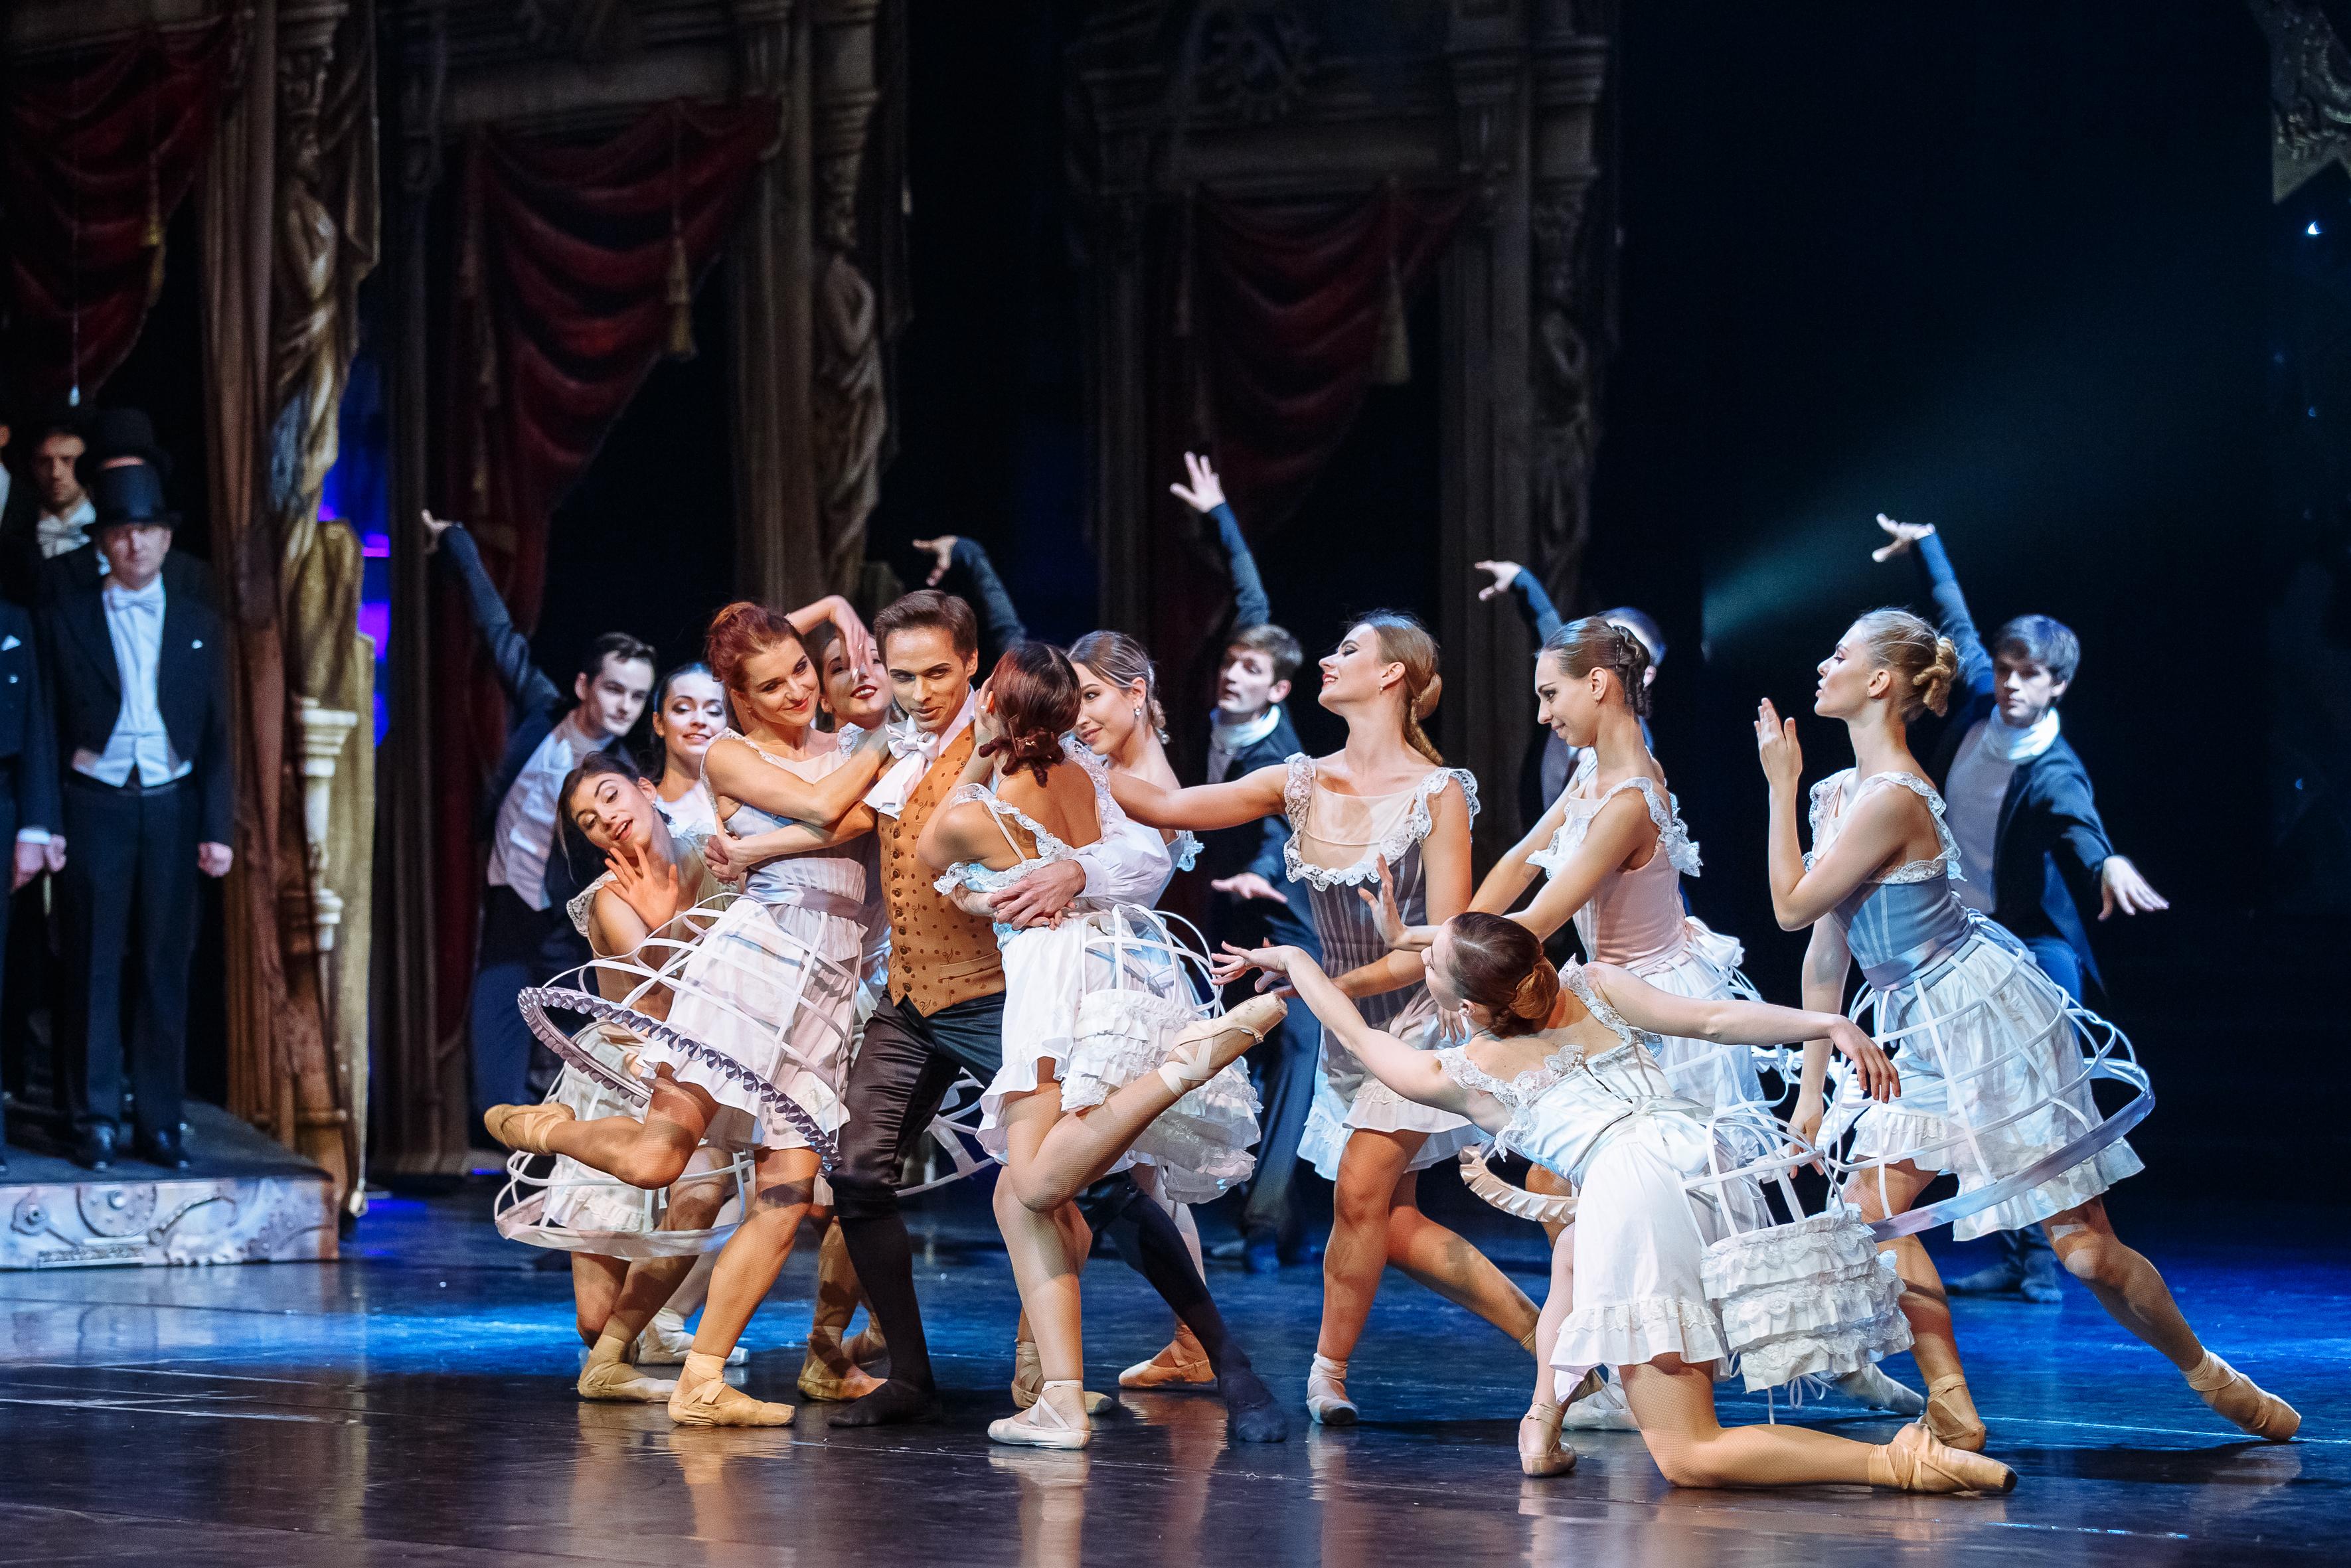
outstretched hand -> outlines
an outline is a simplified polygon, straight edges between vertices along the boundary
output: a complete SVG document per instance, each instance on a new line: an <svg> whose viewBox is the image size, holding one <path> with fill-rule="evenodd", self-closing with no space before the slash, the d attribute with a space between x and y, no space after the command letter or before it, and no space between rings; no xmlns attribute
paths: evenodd
<svg viewBox="0 0 2351 1568"><path fill-rule="evenodd" d="M1369 888L1357 888L1358 894L1371 909L1381 938L1391 950L1400 948L1405 942L1407 929L1396 894L1393 870L1384 855L1374 857L1380 890L1375 895Z"/></svg>
<svg viewBox="0 0 2351 1568"><path fill-rule="evenodd" d="M2168 901L2153 889L2131 861L2120 855L2110 855L2102 864L2100 872L2102 907L2098 918L2103 922L2118 911L2127 915L2169 909Z"/></svg>
<svg viewBox="0 0 2351 1568"><path fill-rule="evenodd" d="M1270 901L1287 905L1289 902L1288 896L1265 877L1256 872L1242 872L1232 876L1212 880L1209 884L1212 891L1243 902L1257 901Z"/></svg>
<svg viewBox="0 0 2351 1568"><path fill-rule="evenodd" d="M641 920L649 933L661 930L677 915L684 896L677 867L673 862L651 860L643 849L623 841L607 855L607 866L611 875L613 890Z"/></svg>
<svg viewBox="0 0 2351 1568"><path fill-rule="evenodd" d="M954 548L960 537L949 534L931 538L913 540L913 549L935 557L935 561L925 580L925 587L936 587L952 565Z"/></svg>
<svg viewBox="0 0 2351 1568"><path fill-rule="evenodd" d="M1504 559L1482 559L1472 563L1474 570L1490 574L1494 580L1479 589L1478 596L1480 602L1487 601L1510 590L1512 584L1524 569L1519 562Z"/></svg>
<svg viewBox="0 0 2351 1568"><path fill-rule="evenodd" d="M1227 501L1219 478L1211 463L1207 457L1187 451L1184 457L1190 484L1178 482L1170 486L1171 492L1204 516Z"/></svg>
<svg viewBox="0 0 2351 1568"><path fill-rule="evenodd" d="M1220 990L1245 977L1251 969L1261 971L1256 987L1259 992L1273 991L1285 996L1295 995L1293 990L1282 983L1287 977L1289 961L1295 949L1276 946L1249 950L1226 942L1219 952L1210 957L1209 974L1212 983Z"/></svg>
<svg viewBox="0 0 2351 1568"><path fill-rule="evenodd" d="M426 533L425 553L430 554L436 550L443 537L451 527L457 526L454 520L438 519L427 509L421 513L422 522Z"/></svg>
<svg viewBox="0 0 2351 1568"><path fill-rule="evenodd" d="M1802 758L1793 719L1781 720L1772 703L1767 698L1759 703L1755 729L1760 762L1773 792L1793 793L1802 779Z"/></svg>
<svg viewBox="0 0 2351 1568"><path fill-rule="evenodd" d="M1917 540L1934 534L1936 530L1933 525L1917 525L1900 522L1880 512L1876 517L1877 523L1890 538L1889 542L1873 550L1873 560L1881 563L1909 551Z"/></svg>

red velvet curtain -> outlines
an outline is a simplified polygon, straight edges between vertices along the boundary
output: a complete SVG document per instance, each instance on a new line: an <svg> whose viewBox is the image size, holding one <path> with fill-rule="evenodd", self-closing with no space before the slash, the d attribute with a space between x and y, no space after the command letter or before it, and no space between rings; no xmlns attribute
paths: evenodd
<svg viewBox="0 0 2351 1568"><path fill-rule="evenodd" d="M468 521L520 627L536 623L552 514L664 350L691 348L673 338L692 293L739 217L757 166L777 142L780 115L770 99L721 106L663 105L607 141L562 144L493 130L475 134L467 150L458 206L443 481L444 513ZM481 879L474 823L480 791L503 753L507 715L462 601L445 585L435 591L434 743L440 1027L444 1039L464 1024Z"/></svg>
<svg viewBox="0 0 2351 1568"><path fill-rule="evenodd" d="M1402 335L1410 303L1426 284L1468 203L1459 192L1408 193L1389 185L1345 204L1276 210L1199 193L1187 209L1154 223L1154 288L1165 311L1150 362L1154 476L1180 475L1182 451L1207 444L1246 532L1260 539L1284 527L1347 434L1374 382L1387 332ZM1194 543L1195 530L1176 526L1153 530L1150 606L1143 637L1158 654L1170 695L1196 712L1207 706L1230 604L1229 584L1216 555ZM1198 766L1198 736L1184 728L1174 737L1179 768ZM1431 345L1418 344L1411 374L1437 374ZM1181 504L1162 498L1173 525Z"/></svg>
<svg viewBox="0 0 2351 1568"><path fill-rule="evenodd" d="M16 61L0 82L0 235L5 235L12 308L5 353L13 386L34 405L57 402L78 384L86 400L120 363L137 339L161 275L162 235L172 214L187 193L211 140L227 60L228 27L223 24L172 37L152 31L95 60L70 62L65 74Z"/></svg>
<svg viewBox="0 0 2351 1568"><path fill-rule="evenodd" d="M1269 214L1235 202L1202 195L1195 200L1187 298L1177 308L1187 311L1208 436L1236 511L1254 532L1285 521L1346 434L1369 390L1384 326L1426 279L1468 204L1462 193L1415 194L1390 186L1349 207L1311 219Z"/></svg>

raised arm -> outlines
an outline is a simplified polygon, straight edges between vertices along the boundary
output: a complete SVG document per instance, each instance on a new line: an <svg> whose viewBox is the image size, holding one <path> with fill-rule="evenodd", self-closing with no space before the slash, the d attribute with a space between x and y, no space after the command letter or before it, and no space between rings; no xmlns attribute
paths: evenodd
<svg viewBox="0 0 2351 1568"><path fill-rule="evenodd" d="M1984 647L1949 557L1935 526L1902 523L1880 512L1876 519L1890 539L1873 553L1879 562L1907 552L1917 560L1938 612L1940 632L1953 642L1959 662L1958 684L1978 696L1991 692L1994 678L1991 662Z"/></svg>
<svg viewBox="0 0 2351 1568"><path fill-rule="evenodd" d="M510 705L519 708L549 710L561 703L561 694L533 661L528 641L514 626L509 612L482 564L475 542L464 524L435 519L429 512L423 514L430 552L437 554L453 573L493 664L495 674Z"/></svg>
<svg viewBox="0 0 2351 1568"><path fill-rule="evenodd" d="M1756 730L1760 755L1770 786L1768 873L1775 918L1782 930L1799 930L1825 917L1847 895L1896 859L1916 827L1915 812L1928 808L1907 790L1886 789L1868 792L1848 807L1831 846L1807 868L1799 839L1795 804L1801 789L1802 757L1792 720L1782 722L1768 699L1759 705Z"/></svg>
<svg viewBox="0 0 2351 1568"><path fill-rule="evenodd" d="M829 594L814 602L788 612L785 619L804 637L817 626L829 622L833 624L849 648L853 667L878 661L878 652L870 630L848 600L838 594Z"/></svg>
<svg viewBox="0 0 2351 1568"><path fill-rule="evenodd" d="M1757 1001L1716 998L1692 999L1663 990L1614 966L1586 964L1583 973L1608 1003L1634 1027L1667 1037L1701 1039L1722 1045L1771 1045L1823 1040L1854 1061L1871 1097L1887 1101L1899 1090L1895 1070L1876 1040L1851 1020L1836 1011L1792 1009Z"/></svg>
<svg viewBox="0 0 2351 1568"><path fill-rule="evenodd" d="M844 764L820 779L810 781L766 759L743 740L723 735L705 753L705 772L713 794L746 803L769 815L829 830L856 807L890 756L886 731L879 728L862 736Z"/></svg>
<svg viewBox="0 0 2351 1568"><path fill-rule="evenodd" d="M1227 944L1225 952L1244 963L1285 977L1328 1032L1354 1055L1371 1073L1401 1097L1460 1114L1473 1114L1473 1098L1446 1074L1433 1053L1414 1049L1394 1036L1368 1024L1349 997L1310 954L1290 946L1247 951Z"/></svg>
<svg viewBox="0 0 2351 1568"><path fill-rule="evenodd" d="M1271 621L1270 602L1256 564L1212 464L1205 456L1186 452L1186 480L1170 485L1170 492L1212 520L1227 559L1235 593L1234 632L1241 632Z"/></svg>
<svg viewBox="0 0 2351 1568"><path fill-rule="evenodd" d="M1108 782L1114 800L1130 818L1152 828L1204 831L1235 827L1285 810L1286 764L1272 764L1225 783L1169 789L1123 772L1113 772Z"/></svg>
<svg viewBox="0 0 2351 1568"><path fill-rule="evenodd" d="M1506 591L1512 593L1521 614L1539 646L1562 625L1562 619L1539 580L1520 564L1514 561L1497 559L1475 561L1473 569L1490 574L1494 580L1479 590L1479 599L1484 601Z"/></svg>
<svg viewBox="0 0 2351 1568"><path fill-rule="evenodd" d="M964 570L983 624L983 642L997 653L1029 638L1029 633L984 547L976 540L962 536L944 535L913 541L914 548L935 557L936 564L927 577L927 585L936 587L951 566Z"/></svg>

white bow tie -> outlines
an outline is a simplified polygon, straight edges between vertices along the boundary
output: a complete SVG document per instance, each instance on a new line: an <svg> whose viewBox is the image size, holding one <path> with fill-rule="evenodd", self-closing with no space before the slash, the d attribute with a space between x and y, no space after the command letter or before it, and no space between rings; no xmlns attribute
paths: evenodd
<svg viewBox="0 0 2351 1568"><path fill-rule="evenodd" d="M893 760L917 755L928 761L936 759L941 748L941 738L939 735L922 730L914 717L908 716L903 719L888 721L885 726L890 751Z"/></svg>
<svg viewBox="0 0 2351 1568"><path fill-rule="evenodd" d="M106 591L109 603L115 608L141 610L150 613L158 613L163 609L163 592L160 579L140 590L131 591L111 584Z"/></svg>

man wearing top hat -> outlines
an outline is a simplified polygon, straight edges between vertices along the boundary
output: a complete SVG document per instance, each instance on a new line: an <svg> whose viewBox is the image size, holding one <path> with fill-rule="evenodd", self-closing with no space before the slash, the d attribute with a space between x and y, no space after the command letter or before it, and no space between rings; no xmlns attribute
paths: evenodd
<svg viewBox="0 0 2351 1568"><path fill-rule="evenodd" d="M127 1059L139 1156L172 1169L187 1166L181 1133L187 992L197 910L197 874L221 877L230 869L233 805L223 625L186 570L168 570L176 517L164 501L162 460L139 418L96 429L83 467L93 507L91 571L56 582L37 618L60 760L64 865L57 879L57 915L63 969L57 1010L60 1069L78 1164L103 1170L115 1155Z"/></svg>

